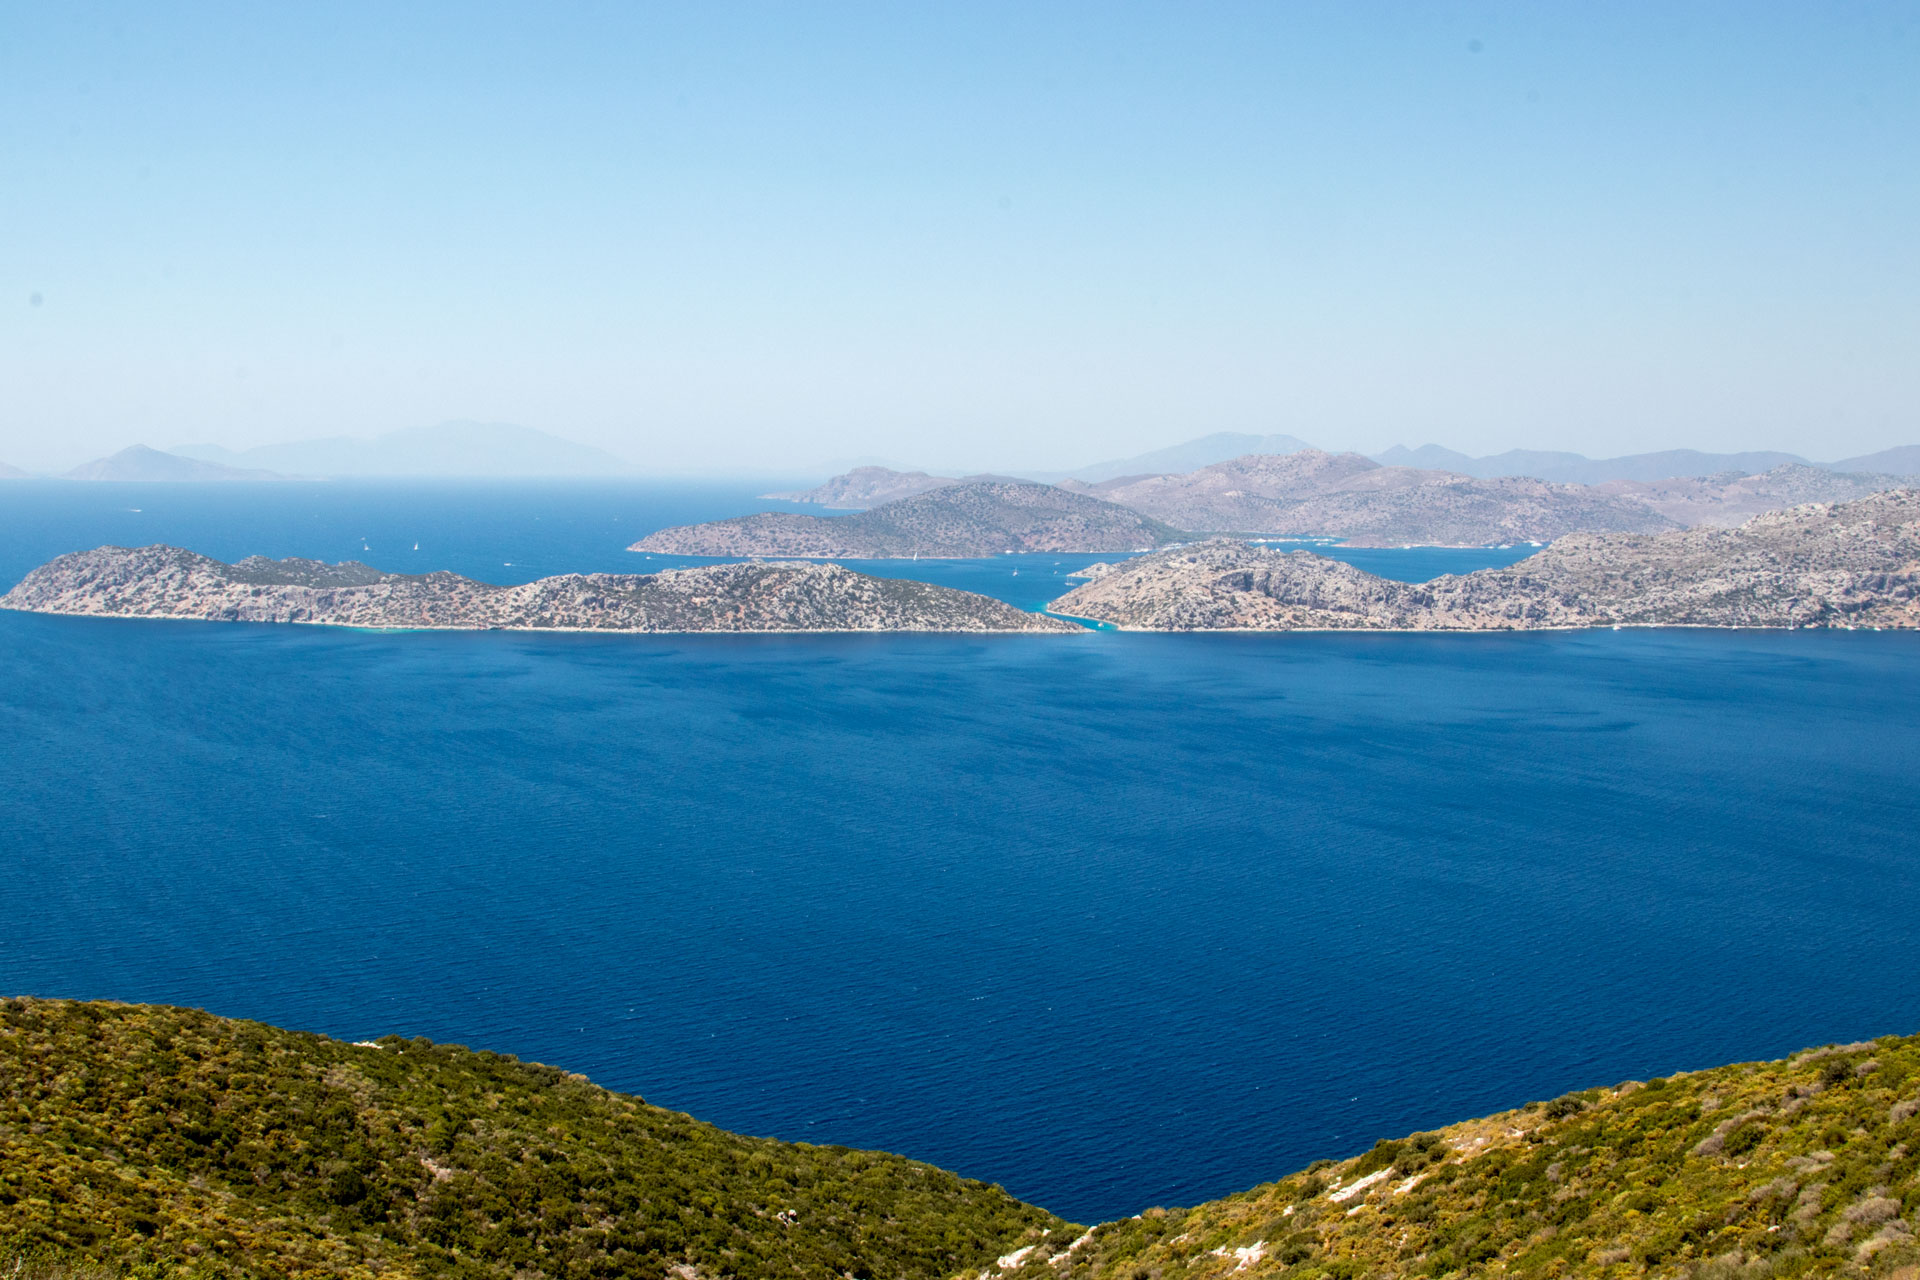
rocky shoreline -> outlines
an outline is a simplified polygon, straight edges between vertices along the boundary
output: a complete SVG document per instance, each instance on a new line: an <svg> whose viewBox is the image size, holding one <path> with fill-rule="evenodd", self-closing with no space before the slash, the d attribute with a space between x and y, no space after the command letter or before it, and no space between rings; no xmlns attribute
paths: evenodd
<svg viewBox="0 0 1920 1280"><path fill-rule="evenodd" d="M875 578L834 565L798 563L737 563L671 570L649 575L571 574L504 588L444 572L421 575L389 574L362 564L252 558L231 565L171 546L109 547L62 556L35 570L0 600L0 608L67 615L284 623L386 629L577 631L611 633L969 632L1056 633L1080 630L1072 623L1021 610L984 596L907 580Z"/></svg>
<svg viewBox="0 0 1920 1280"><path fill-rule="evenodd" d="M1735 529L1689 529L1657 534L1575 534L1512 566L1410 584L1385 579L1310 553L1273 551L1226 539L1165 551L1110 566L1048 606L1056 613L1132 630L1304 630L1471 631L1628 627L1920 627L1920 490L1900 489L1847 503L1814 503L1760 516Z"/></svg>
<svg viewBox="0 0 1920 1280"><path fill-rule="evenodd" d="M1074 633L1082 622L1130 631L1495 631L1640 627L1920 629L1920 489L1899 489L1847 503L1814 503L1762 515L1735 529L1698 528L1654 534L1574 534L1513 565L1414 584L1386 579L1311 552L1275 550L1225 538L1158 551L1076 573L1086 581L1034 614L985 596L910 580L872 577L831 563L749 561L634 575L563 575L516 586L495 586L448 573L393 575L362 564L252 558L230 565L176 547L104 548L63 556L38 568L0 600L0 608L71 615L291 623L385 629L495 629L602 632L983 632Z"/></svg>

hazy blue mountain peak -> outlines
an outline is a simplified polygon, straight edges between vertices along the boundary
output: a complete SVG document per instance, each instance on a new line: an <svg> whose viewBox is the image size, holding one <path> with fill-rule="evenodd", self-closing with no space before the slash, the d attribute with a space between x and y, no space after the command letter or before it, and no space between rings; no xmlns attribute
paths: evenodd
<svg viewBox="0 0 1920 1280"><path fill-rule="evenodd" d="M1906 445L1839 460L1831 464L1831 469L1838 471L1888 474L1900 476L1920 476L1920 445Z"/></svg>
<svg viewBox="0 0 1920 1280"><path fill-rule="evenodd" d="M1717 454L1682 448L1595 460L1574 452L1513 449L1499 454L1475 457L1431 443L1412 450L1400 445L1370 456L1384 465L1448 470L1482 479L1522 476L1559 483L1602 484L1612 481L1652 481L1683 477L1702 477L1732 472L1743 475L1757 474L1785 464L1806 464L1806 458L1773 450ZM1850 470L1890 470L1885 467L1846 467Z"/></svg>
<svg viewBox="0 0 1920 1280"><path fill-rule="evenodd" d="M239 467L154 449L137 443L108 457L91 461L66 473L68 479L87 481L140 481L185 482L278 480L288 478L270 470Z"/></svg>

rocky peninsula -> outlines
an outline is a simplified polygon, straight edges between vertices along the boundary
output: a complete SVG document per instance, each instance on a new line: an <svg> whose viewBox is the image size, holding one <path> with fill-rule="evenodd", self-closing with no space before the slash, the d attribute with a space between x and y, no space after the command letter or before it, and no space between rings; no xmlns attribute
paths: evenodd
<svg viewBox="0 0 1920 1280"><path fill-rule="evenodd" d="M1223 539L1149 555L1095 571L1089 581L1049 605L1054 612L1141 630L1265 630L1336 629L1477 631L1612 626L1792 627L1920 627L1920 491L1902 488L1846 503L1813 503L1759 516L1734 529L1699 528L1654 534L1573 534L1513 566L1411 584L1388 580L1309 552L1278 552Z"/></svg>
<svg viewBox="0 0 1920 1280"><path fill-rule="evenodd" d="M315 560L250 558L231 565L179 548L159 545L135 549L108 547L62 556L34 570L0 600L0 607L46 613L421 629L493 629L622 632L1072 632L1076 626L972 593L912 581L872 577L834 565L803 563L734 563L635 575L593 574L556 576L517 586L496 586L442 571L418 576L387 573L356 562L329 565Z"/></svg>
<svg viewBox="0 0 1920 1280"><path fill-rule="evenodd" d="M1147 550L1179 541L1183 535L1156 519L1103 500L1040 484L996 480L955 484L840 517L769 513L661 530L631 545L630 551L731 557L755 555L866 559L893 558L971 558L1023 552L1127 552Z"/></svg>

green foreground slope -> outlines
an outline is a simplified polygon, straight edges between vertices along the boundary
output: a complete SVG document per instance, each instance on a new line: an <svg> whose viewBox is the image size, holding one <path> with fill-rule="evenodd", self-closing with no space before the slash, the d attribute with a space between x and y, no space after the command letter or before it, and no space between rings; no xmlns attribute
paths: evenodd
<svg viewBox="0 0 1920 1280"><path fill-rule="evenodd" d="M1728 1280L1809 1275L1920 1277L1920 1037L1812 1050L1782 1062L1739 1065L1587 1092L1392 1142L1344 1162L1325 1161L1281 1181L1191 1209L1149 1210L1139 1217L1102 1226L1061 1248L1045 1241L1005 1271L1009 1280L1201 1280L1219 1276L1358 1277L1469 1276L1563 1277L1690 1276Z"/></svg>
<svg viewBox="0 0 1920 1280"><path fill-rule="evenodd" d="M0 1259L97 1259L123 1274L328 1276L661 1276L932 1277L978 1267L1065 1224L997 1188L894 1155L742 1137L595 1086L578 1076L496 1054L391 1037L370 1047L167 1007L20 999L0 1001Z"/></svg>
<svg viewBox="0 0 1920 1280"><path fill-rule="evenodd" d="M156 1275L579 1277L990 1277L994 1280L1208 1280L1215 1277L1648 1276L1738 1280L1817 1274L1920 1280L1920 1037L1827 1047L1780 1062L1741 1065L1588 1091L1400 1140L1195 1209L1154 1210L1083 1232L992 1187L892 1155L739 1137L556 1070L495 1054L392 1038L365 1047L179 1009L61 1001L0 1000L0 1277L78 1275L32 1262L100 1261L103 1276Z"/></svg>

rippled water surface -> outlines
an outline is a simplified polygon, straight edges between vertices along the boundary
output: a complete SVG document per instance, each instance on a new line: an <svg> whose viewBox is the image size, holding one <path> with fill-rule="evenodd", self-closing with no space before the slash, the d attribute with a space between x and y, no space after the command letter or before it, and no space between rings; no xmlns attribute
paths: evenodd
<svg viewBox="0 0 1920 1280"><path fill-rule="evenodd" d="M515 1051L744 1131L901 1150L980 1176L1082 1221L1221 1194L1391 1135L1578 1087L1920 1027L1919 641L1894 633L1614 632L1511 636L627 637L425 634L0 615L0 807L9 892L0 903L0 989L182 1003L360 1039L392 1031ZM338 556L290 538L266 550ZM213 553L242 555L243 529Z"/></svg>

